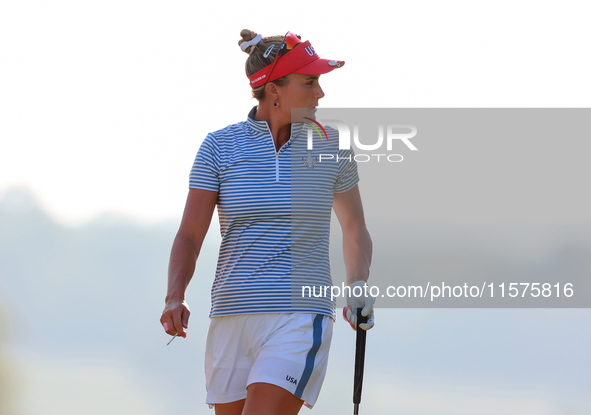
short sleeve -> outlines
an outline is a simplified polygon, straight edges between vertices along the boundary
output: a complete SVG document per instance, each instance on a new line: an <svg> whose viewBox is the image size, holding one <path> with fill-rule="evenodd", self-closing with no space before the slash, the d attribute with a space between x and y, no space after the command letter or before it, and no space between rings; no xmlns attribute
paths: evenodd
<svg viewBox="0 0 591 415"><path fill-rule="evenodd" d="M340 193L344 192L355 186L359 181L357 166L355 159L355 155L352 149L340 150L338 154L339 171L337 177L334 187L334 193Z"/></svg>
<svg viewBox="0 0 591 415"><path fill-rule="evenodd" d="M218 146L214 135L210 133L202 143L198 151L190 174L189 187L215 191L219 191L219 187L220 155Z"/></svg>

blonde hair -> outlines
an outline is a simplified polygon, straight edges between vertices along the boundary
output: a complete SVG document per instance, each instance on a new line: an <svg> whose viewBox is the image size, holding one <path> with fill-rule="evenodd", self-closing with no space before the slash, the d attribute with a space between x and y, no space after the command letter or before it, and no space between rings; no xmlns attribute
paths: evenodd
<svg viewBox="0 0 591 415"><path fill-rule="evenodd" d="M245 65L246 75L250 76L264 68L275 61L276 54L280 47L284 36L274 36L264 37L258 44L249 46L245 51L249 56ZM244 28L240 33L242 39L237 43L240 45L244 42L250 41L256 37L258 33ZM252 97L260 101L265 98L265 84L251 89ZM270 82L272 82L279 86L287 85L288 81L287 75ZM264 56L265 52L274 45L267 57Z"/></svg>

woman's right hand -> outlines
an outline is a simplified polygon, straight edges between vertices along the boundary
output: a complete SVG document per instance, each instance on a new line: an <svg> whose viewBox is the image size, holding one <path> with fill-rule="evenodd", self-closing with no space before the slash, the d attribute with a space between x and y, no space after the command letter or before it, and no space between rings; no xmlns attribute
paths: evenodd
<svg viewBox="0 0 591 415"><path fill-rule="evenodd" d="M172 300L167 301L163 312L160 321L163 326L166 333L172 336L177 335L186 338L186 330L188 327L188 323L190 312L188 305L185 300Z"/></svg>
<svg viewBox="0 0 591 415"><path fill-rule="evenodd" d="M185 329L187 329L190 312L189 308L184 298L187 287L193 275L201 247L206 234L217 202L218 192L207 190L192 188L189 193L180 227L174 240L170 258L168 274L168 286L164 309L160 321L165 330L169 335L186 337Z"/></svg>

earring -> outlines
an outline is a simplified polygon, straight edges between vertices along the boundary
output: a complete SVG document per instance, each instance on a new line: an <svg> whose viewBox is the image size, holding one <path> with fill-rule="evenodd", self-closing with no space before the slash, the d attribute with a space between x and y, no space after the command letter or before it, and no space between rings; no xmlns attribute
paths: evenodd
<svg viewBox="0 0 591 415"><path fill-rule="evenodd" d="M275 106L273 107L278 107L279 105L277 101L275 101L273 105Z"/></svg>

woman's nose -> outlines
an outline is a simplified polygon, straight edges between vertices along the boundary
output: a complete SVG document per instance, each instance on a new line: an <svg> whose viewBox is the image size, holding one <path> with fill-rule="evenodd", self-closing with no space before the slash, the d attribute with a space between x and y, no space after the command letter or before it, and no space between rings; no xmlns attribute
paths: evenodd
<svg viewBox="0 0 591 415"><path fill-rule="evenodd" d="M318 85L318 90L316 96L318 96L319 99L325 96L325 95L321 87L319 86Z"/></svg>

